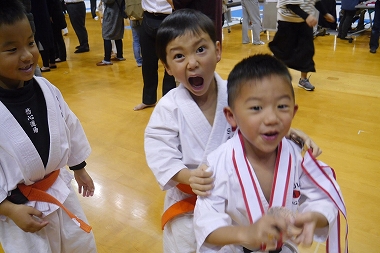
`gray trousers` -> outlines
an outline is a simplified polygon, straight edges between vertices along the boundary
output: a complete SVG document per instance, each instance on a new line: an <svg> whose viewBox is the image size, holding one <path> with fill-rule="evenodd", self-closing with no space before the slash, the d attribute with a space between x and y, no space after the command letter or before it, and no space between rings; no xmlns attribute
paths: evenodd
<svg viewBox="0 0 380 253"><path fill-rule="evenodd" d="M259 4L258 0L241 0L242 12L243 19L242 26L242 43L250 43L251 41L248 35L248 28L252 29L253 39L252 38L252 43L256 44L260 43L260 33L262 28L259 8Z"/></svg>

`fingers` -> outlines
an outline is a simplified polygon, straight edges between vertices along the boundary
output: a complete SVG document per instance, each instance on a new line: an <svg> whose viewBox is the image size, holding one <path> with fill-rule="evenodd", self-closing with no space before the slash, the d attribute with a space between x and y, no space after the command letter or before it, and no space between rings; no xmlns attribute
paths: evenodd
<svg viewBox="0 0 380 253"><path fill-rule="evenodd" d="M305 141L305 145L310 148L312 149L312 153L314 157L317 157L322 154L322 150L317 146L315 142L310 139L309 139Z"/></svg>

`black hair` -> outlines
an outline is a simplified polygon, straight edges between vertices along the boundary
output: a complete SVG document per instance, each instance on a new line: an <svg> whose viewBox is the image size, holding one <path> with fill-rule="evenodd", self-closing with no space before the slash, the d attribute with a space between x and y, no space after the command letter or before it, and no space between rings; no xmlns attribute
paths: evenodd
<svg viewBox="0 0 380 253"><path fill-rule="evenodd" d="M193 34L199 34L203 32L207 33L213 42L216 43L216 36L215 25L211 19L201 12L196 10L190 9L180 9L175 11L163 20L157 32L156 39L156 52L158 57L165 65L167 64L166 57L166 48L169 43L176 38L184 35L185 33L190 32Z"/></svg>
<svg viewBox="0 0 380 253"><path fill-rule="evenodd" d="M6 25L10 25L16 23L16 22L24 19L27 18L25 8L23 4L18 0L0 0L0 26L5 24Z"/></svg>
<svg viewBox="0 0 380 253"><path fill-rule="evenodd" d="M290 73L287 67L284 63L273 56L266 54L257 54L244 59L237 64L235 66L228 76L227 88L228 96L228 104L231 108L241 88L247 81L254 80L261 80L266 77L276 75L284 78L284 80L288 83L292 93L293 98L295 97L293 88L292 83L292 78Z"/></svg>

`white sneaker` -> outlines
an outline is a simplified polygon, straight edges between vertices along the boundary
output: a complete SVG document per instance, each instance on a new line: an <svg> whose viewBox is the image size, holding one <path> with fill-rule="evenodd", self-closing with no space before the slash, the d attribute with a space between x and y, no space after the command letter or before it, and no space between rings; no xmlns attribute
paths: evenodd
<svg viewBox="0 0 380 253"><path fill-rule="evenodd" d="M98 20L99 18L100 17L96 16L95 15L94 20Z"/></svg>
<svg viewBox="0 0 380 253"><path fill-rule="evenodd" d="M254 43L251 44L255 45L263 45L266 43L262 41L257 42L259 43L254 42Z"/></svg>

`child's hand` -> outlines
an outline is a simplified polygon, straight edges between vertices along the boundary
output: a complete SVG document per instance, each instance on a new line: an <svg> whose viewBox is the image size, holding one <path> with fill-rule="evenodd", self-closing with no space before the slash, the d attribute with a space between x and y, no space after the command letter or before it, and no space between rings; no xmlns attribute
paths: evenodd
<svg viewBox="0 0 380 253"><path fill-rule="evenodd" d="M255 249L259 248L262 250L273 250L277 248L277 243L280 242L280 243L288 239L286 234L287 226L285 218L279 217L275 217L271 215L264 215L256 222L247 227L242 233L245 237L242 244L246 247L251 249Z"/></svg>
<svg viewBox="0 0 380 253"><path fill-rule="evenodd" d="M318 21L317 20L313 15L309 15L306 20L306 24L307 23L309 27L315 27L313 26L317 25Z"/></svg>
<svg viewBox="0 0 380 253"><path fill-rule="evenodd" d="M314 157L318 157L322 152L322 151L318 146L310 137L300 130L298 129L290 128L290 129L287 136L285 136L298 144L301 144L301 149L303 145L305 145L312 149L312 153Z"/></svg>
<svg viewBox="0 0 380 253"><path fill-rule="evenodd" d="M78 184L78 192L84 196L82 197L88 197L93 196L95 188L92 178L89 175L85 169L86 168L82 168L82 169L74 171L74 177Z"/></svg>
<svg viewBox="0 0 380 253"><path fill-rule="evenodd" d="M328 12L325 16L324 14L324 17L327 21L331 23L335 22L335 18L330 14Z"/></svg>
<svg viewBox="0 0 380 253"><path fill-rule="evenodd" d="M293 242L297 244L301 244L307 247L309 247L312 245L313 241L314 232L316 227L323 227L328 225L327 219L321 214L316 212L304 212L306 213L301 213L297 214L293 224L297 227L302 228L302 232L299 235L292 239Z"/></svg>
<svg viewBox="0 0 380 253"><path fill-rule="evenodd" d="M40 230L48 224L48 221L44 221L42 218L42 212L41 212L36 209L32 207L20 204L21 205L13 204L12 202L12 212L10 212L8 217L13 220L14 223L21 229L26 232L30 232L32 233L36 232Z"/></svg>
<svg viewBox="0 0 380 253"><path fill-rule="evenodd" d="M194 193L200 196L205 196L209 195L210 191L213 187L213 183L214 179L212 177L211 179L212 173L213 172L210 172L206 171L208 167L206 165L202 164L196 169L190 171L191 175L189 179L190 185Z"/></svg>

